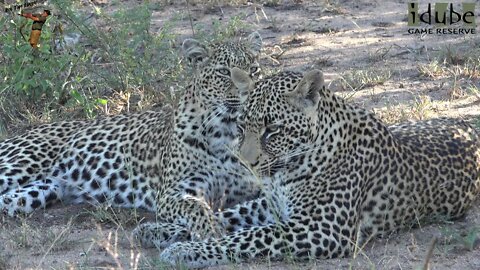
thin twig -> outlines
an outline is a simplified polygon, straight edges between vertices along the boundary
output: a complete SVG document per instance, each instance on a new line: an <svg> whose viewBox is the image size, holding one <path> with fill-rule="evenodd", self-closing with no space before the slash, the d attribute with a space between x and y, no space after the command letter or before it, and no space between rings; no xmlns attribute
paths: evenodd
<svg viewBox="0 0 480 270"><path fill-rule="evenodd" d="M192 36L195 37L195 33L194 29L193 22L192 18L191 13L189 2L189 0L186 0L188 14L191 28L192 32Z"/></svg>
<svg viewBox="0 0 480 270"><path fill-rule="evenodd" d="M424 261L422 269L424 270L428 270L430 269L429 264L431 258L433 254L433 251L437 241L437 239L438 238L434 237L431 242L428 249L427 254Z"/></svg>

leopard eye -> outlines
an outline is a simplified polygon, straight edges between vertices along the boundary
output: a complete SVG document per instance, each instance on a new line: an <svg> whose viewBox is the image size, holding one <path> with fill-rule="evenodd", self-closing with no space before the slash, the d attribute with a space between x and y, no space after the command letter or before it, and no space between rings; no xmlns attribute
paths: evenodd
<svg viewBox="0 0 480 270"><path fill-rule="evenodd" d="M281 129L281 127L280 125L272 124L273 125L268 125L265 130L264 137L266 139L268 139L275 135L279 133Z"/></svg>
<svg viewBox="0 0 480 270"><path fill-rule="evenodd" d="M218 72L223 75L228 76L230 76L230 70L227 68L221 68L217 70L219 71Z"/></svg>
<svg viewBox="0 0 480 270"><path fill-rule="evenodd" d="M255 74L259 71L259 68L255 66L251 67L250 68L250 75L254 75Z"/></svg>
<svg viewBox="0 0 480 270"><path fill-rule="evenodd" d="M266 131L270 133L274 133L278 131L279 130L279 126L277 125L270 125L266 127Z"/></svg>

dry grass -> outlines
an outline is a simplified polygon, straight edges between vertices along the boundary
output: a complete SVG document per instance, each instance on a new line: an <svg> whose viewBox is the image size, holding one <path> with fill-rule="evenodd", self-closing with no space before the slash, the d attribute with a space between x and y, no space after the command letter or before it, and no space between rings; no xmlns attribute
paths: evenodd
<svg viewBox="0 0 480 270"><path fill-rule="evenodd" d="M437 110L438 112L437 105L433 102L432 102L429 96L425 95L419 95L415 96L414 100L410 105L401 104L394 106L388 106L384 109L379 110L375 110L376 115L385 123L388 125L395 124L407 121L414 120L412 121L425 120L434 117Z"/></svg>
<svg viewBox="0 0 480 270"><path fill-rule="evenodd" d="M471 49L467 50L463 49L455 49L450 46L446 46L441 50L433 60L425 64L419 64L417 67L420 74L421 75L427 78L436 79L442 79L450 86L447 90L447 95L449 100L453 100L461 98L468 94L472 94L476 95L475 89L478 88L478 81L480 78L480 50L476 49Z"/></svg>
<svg viewBox="0 0 480 270"><path fill-rule="evenodd" d="M140 216L135 210L113 209L106 204L82 212L83 222L76 219L63 226L38 226L26 220L21 221L18 227L8 232L10 237L7 244L15 247L15 253L27 254L39 262L45 258L43 267L48 267L47 257L55 257L70 262L75 269L107 268L124 269L169 269L156 259L158 252L145 250L137 247L130 238L129 231L139 222ZM455 257L468 256L478 250L478 230L473 227L458 228L451 224L441 224L396 234L390 239L377 239L366 246L358 247L354 258L321 261L297 262L291 253L286 256L287 265L273 262L273 258L266 258L247 265L233 264L220 269L239 269L243 268L262 269L314 269L371 269L414 268L421 265L424 258L428 258L428 241L435 236L438 229L448 228L439 241L429 262L433 267L448 263ZM388 62L400 65L418 65L418 72L423 76L406 75L409 81L422 80L426 82L443 80L447 87L440 87L437 91L446 91L447 102L452 104L466 96L473 95L480 101L479 83L479 64L478 51L473 53L453 47L445 47L431 58L424 53L417 53L414 61L406 63L395 57L397 47L372 47L367 47L366 53L359 53L360 59L370 65L378 63L387 66ZM306 68L300 64L309 52L293 54L288 48L300 49L313 47L317 45L305 32L320 34L326 40L339 29L349 39L346 26L337 27L323 21L319 24L314 20L323 18L315 13L310 14L312 20L299 26L292 25L293 34L286 31L286 25L283 21L288 13L275 14L265 10L269 20L263 20L262 10L258 9L259 18L252 23L270 35L264 52L265 74L274 74L286 68ZM387 67L387 72L364 68L350 72L343 72L352 69L351 63L358 60L337 42L338 51L345 51L345 54L325 53L324 47L313 52L314 57L308 60L308 64L331 73L339 72L343 76L336 82L346 91L368 91L375 86L389 82L381 89L390 87L390 82L404 79L396 70L402 66ZM181 89L181 83L172 82L168 84L161 83L161 88L170 92L162 92L140 85L132 85L128 88L105 93L109 103L95 108L101 114L107 115L146 109L157 103L174 101L169 88ZM375 112L388 124L412 120L420 120L438 116L436 99L430 97L433 93L413 88L413 99L399 100L393 105L385 104ZM1 113L14 121L8 123L9 132L14 127L37 122L53 121L62 114L72 118L84 118L81 114L72 114L72 110L56 111L32 106L31 102L14 103L18 110L0 107ZM241 7L248 1L236 0L210 1L188 0L195 9L214 7L216 14L222 13L222 20L228 17L228 8L219 8L217 4ZM321 15L332 16L352 12L348 3L326 0L319 4L323 9ZM0 269L25 268L23 263L12 262L10 251L4 251L0 244ZM274 45L281 39L273 34L293 36L299 32L304 40L292 38L283 48ZM95 235L80 239L71 239L72 231L93 231ZM262 1L263 7L279 8L279 1ZM76 257L66 257L63 249L76 255L82 251L81 261ZM0 140L7 126L0 121ZM371 95L372 104L382 101L378 96ZM393 24L372 24L372 26L390 28ZM164 0L161 4L175 4L176 1ZM68 213L72 210L70 206L61 213ZM477 224L475 218L467 224ZM253 11L252 7L248 5L248 12ZM180 75L179 81L185 80ZM353 10L357 11L362 7L358 7ZM52 267L62 269L68 267Z"/></svg>
<svg viewBox="0 0 480 270"><path fill-rule="evenodd" d="M18 248L25 249L32 249L38 252L46 254L52 251L65 250L75 245L75 240L68 237L71 232L73 227L73 218L64 226L58 227L38 228L31 225L26 218L23 218L20 224L20 227L14 230L11 234L11 244Z"/></svg>
<svg viewBox="0 0 480 270"><path fill-rule="evenodd" d="M344 73L339 79L341 88L344 90L348 90L354 92L367 88L372 87L377 85L381 85L391 78L392 75L390 70L386 69L375 69L373 68L371 69L356 70Z"/></svg>
<svg viewBox="0 0 480 270"><path fill-rule="evenodd" d="M386 60L389 57L387 57L392 49L393 46L387 46L389 47L384 47L374 50L376 51L370 52L368 53L366 62L375 63Z"/></svg>
<svg viewBox="0 0 480 270"><path fill-rule="evenodd" d="M92 217L94 221L100 224L106 224L113 225L116 227L123 228L135 226L139 224L142 218L139 214L137 209L132 209L114 208L107 204L102 204L94 206L92 210L88 209L84 212L88 215Z"/></svg>
<svg viewBox="0 0 480 270"><path fill-rule="evenodd" d="M438 78L442 76L445 76L447 73L438 60L434 60L426 64L422 64L418 65L418 69L421 75L431 78Z"/></svg>

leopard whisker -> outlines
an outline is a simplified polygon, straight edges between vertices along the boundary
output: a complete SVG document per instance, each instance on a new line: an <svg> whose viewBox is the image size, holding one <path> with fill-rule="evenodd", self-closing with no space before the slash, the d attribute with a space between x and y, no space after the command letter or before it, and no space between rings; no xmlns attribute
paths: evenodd
<svg viewBox="0 0 480 270"><path fill-rule="evenodd" d="M226 112L227 112L227 108L224 107L220 107L220 110L215 113L216 114L210 115L202 122L202 126L204 130L205 130L210 127L210 126L213 122L213 120L214 120L218 117Z"/></svg>

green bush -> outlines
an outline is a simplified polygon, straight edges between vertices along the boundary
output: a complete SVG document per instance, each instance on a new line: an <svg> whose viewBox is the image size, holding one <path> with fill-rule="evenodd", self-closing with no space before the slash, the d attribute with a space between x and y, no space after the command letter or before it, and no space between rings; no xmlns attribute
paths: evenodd
<svg viewBox="0 0 480 270"><path fill-rule="evenodd" d="M177 44L177 36L172 29L176 23L175 19L163 24L157 33L151 34L152 11L163 7L148 1L130 8L114 3L115 11L108 13L96 6L81 6L81 1L51 0L52 14L43 27L39 51L34 53L28 42L19 33L22 28L27 40L32 22L20 16L12 14L0 18L0 41L0 126L7 130L19 123L26 125L37 122L42 122L75 117L93 118L99 113L117 113L123 110L131 110L129 106L116 106L118 99L127 99L134 94L139 94L143 100L140 109L151 106L151 101L174 102L167 89L181 90L188 80ZM198 24L192 26L195 37L206 43L220 42L235 36L247 27L238 16L224 21L214 21L209 26ZM80 34L80 40L76 45L68 47L58 46L65 37L74 33ZM178 18L185 19L191 14L187 11ZM122 107L112 112L107 108Z"/></svg>
<svg viewBox="0 0 480 270"><path fill-rule="evenodd" d="M0 108L2 120L9 124L15 117L26 118L25 111L30 109L40 113L47 121L58 116L50 114L59 110L81 109L88 118L96 115L98 107L107 105L109 101L107 95L112 92L123 92L141 88L156 89L160 84L167 84L177 79L183 68L180 63L180 58L174 46L175 35L171 31L171 25L164 25L160 33L154 35L149 32L151 13L148 2L131 8L121 8L109 16L96 7L96 15L105 26L104 28L88 23L87 16L76 7L74 2L62 0L50 1L55 13L47 21L42 29L41 46L38 53L34 53L28 42L21 37L19 29L26 22L24 18L13 14L0 18L0 24L4 26L0 34L0 38L3 42L0 46L0 73L2 74L0 82ZM61 38L61 34L53 30L61 26L68 32L80 32L82 41L74 47L59 51L55 46L54 37ZM28 38L32 21L22 28Z"/></svg>

